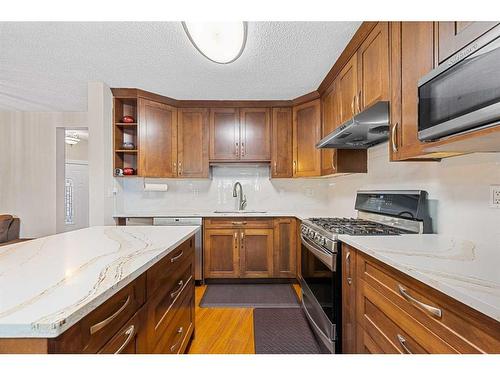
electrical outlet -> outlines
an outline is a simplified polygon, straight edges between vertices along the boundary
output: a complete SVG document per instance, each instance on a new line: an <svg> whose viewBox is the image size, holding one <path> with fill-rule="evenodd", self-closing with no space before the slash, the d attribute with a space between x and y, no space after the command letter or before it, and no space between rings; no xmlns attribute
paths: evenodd
<svg viewBox="0 0 500 375"><path fill-rule="evenodd" d="M500 208L500 185L491 185L490 188L490 206L493 208Z"/></svg>

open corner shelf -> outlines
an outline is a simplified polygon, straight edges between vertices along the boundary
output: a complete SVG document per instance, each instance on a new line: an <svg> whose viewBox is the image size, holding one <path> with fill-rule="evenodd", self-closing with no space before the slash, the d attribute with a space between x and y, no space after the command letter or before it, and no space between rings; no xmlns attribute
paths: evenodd
<svg viewBox="0 0 500 375"><path fill-rule="evenodd" d="M137 98L133 97L114 97L113 114L114 117L113 122L114 124L113 129L114 169L119 168L121 169L129 167L135 169L135 174L128 176L117 176L114 174L115 177L132 177L137 176L138 162L138 125L137 120L138 112L138 107ZM124 116L132 116L137 122L127 123L120 121ZM125 142L133 143L135 147L134 149L123 149L122 146Z"/></svg>

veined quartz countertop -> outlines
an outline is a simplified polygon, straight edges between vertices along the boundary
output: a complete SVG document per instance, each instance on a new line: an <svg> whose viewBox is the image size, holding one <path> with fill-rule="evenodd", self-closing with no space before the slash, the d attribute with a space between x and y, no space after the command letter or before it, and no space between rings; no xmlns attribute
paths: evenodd
<svg viewBox="0 0 500 375"><path fill-rule="evenodd" d="M500 322L500 240L495 243L485 243L473 242L469 240L433 234L389 236L356 236L340 235L339 240L426 284Z"/></svg>
<svg viewBox="0 0 500 375"><path fill-rule="evenodd" d="M200 229L199 226L167 227L141 226L104 226L82 229L0 247L0 337L40 337L49 338L58 336L133 280L140 275Z"/></svg>

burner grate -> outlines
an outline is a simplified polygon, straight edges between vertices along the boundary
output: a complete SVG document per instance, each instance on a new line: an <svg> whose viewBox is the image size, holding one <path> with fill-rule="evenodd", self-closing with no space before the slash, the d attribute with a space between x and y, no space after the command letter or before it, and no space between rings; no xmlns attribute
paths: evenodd
<svg viewBox="0 0 500 375"><path fill-rule="evenodd" d="M411 233L412 232L382 224L375 222L360 219L348 218L311 218L310 221L314 224L330 232L337 234L362 235L395 235Z"/></svg>

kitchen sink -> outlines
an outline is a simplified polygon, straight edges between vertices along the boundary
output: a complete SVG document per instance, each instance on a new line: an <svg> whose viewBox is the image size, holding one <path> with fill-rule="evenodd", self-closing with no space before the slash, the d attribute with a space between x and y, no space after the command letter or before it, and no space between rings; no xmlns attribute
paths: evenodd
<svg viewBox="0 0 500 375"><path fill-rule="evenodd" d="M221 210L219 211L217 210L213 212L215 213L226 214L262 214L267 213L267 211L249 210Z"/></svg>

